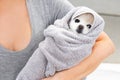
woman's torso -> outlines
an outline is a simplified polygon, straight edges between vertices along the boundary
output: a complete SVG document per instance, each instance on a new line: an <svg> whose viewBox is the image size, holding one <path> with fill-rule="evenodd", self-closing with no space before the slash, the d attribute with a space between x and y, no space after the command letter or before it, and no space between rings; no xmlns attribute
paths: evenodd
<svg viewBox="0 0 120 80"><path fill-rule="evenodd" d="M73 6L70 4L65 0L65 2L61 0L26 0L26 4L23 4L22 8L18 9L17 7L17 13L14 9L14 11L10 11L11 13L4 12L5 14L2 14L0 11L0 27L1 25L0 30L0 80L15 80L16 77L19 72L24 66L30 57L37 48L39 44L42 40L44 40L43 32L46 27L51 24L58 18L60 18L64 16ZM5 26L4 29L2 29L3 27L4 26ZM3 38L2 40L1 38L2 36ZM5 19L6 14L7 16ZM13 12L15 11L16 13ZM13 28L8 28L11 27ZM2 20L3 22L2 24ZM41 62L40 64L42 64ZM21 9L23 10L20 10ZM10 16L11 15L13 16ZM2 17L4 18L1 18ZM16 30L13 30L14 29Z"/></svg>
<svg viewBox="0 0 120 80"><path fill-rule="evenodd" d="M0 8L0 45L10 50L14 51L18 51L23 49L27 46L30 41L31 37L31 29L28 15L26 7L25 2L24 0L23 1L22 0L18 3L19 2L13 3L17 5L4 5L7 3L3 3Z"/></svg>
<svg viewBox="0 0 120 80"><path fill-rule="evenodd" d="M34 1L28 0L26 4L22 4L22 6L17 6L17 7L7 11L3 10L6 12L0 12L0 47L0 80L15 80L16 77L20 70L23 68L27 61L38 46L39 42L43 40L44 39L43 32L43 31L48 24L49 22L44 19L43 16L46 17L43 15L50 15L46 14L45 4L42 3L43 0L38 4L41 6L34 8L38 3ZM38 12L38 10L42 10L42 12ZM39 8L40 7L42 8Z"/></svg>

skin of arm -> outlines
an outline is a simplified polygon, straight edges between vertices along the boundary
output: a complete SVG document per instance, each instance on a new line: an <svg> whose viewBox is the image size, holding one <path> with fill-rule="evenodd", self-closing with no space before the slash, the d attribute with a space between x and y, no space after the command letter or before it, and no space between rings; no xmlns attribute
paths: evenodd
<svg viewBox="0 0 120 80"><path fill-rule="evenodd" d="M53 76L48 78L42 79L45 80L79 80L85 77L95 70L103 60L113 53L114 53L115 49L115 47L112 41L105 32L102 32L96 41L95 45L94 45L92 50L92 54L80 63L77 65L69 69L62 71L58 72Z"/></svg>

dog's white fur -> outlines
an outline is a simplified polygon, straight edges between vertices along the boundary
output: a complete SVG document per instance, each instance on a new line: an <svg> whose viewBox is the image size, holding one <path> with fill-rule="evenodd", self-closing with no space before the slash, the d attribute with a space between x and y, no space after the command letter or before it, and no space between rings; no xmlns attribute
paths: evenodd
<svg viewBox="0 0 120 80"><path fill-rule="evenodd" d="M90 30L92 26L94 20L94 16L90 13L84 13L70 20L69 26L72 31L78 34L82 33L83 34L87 34ZM82 28L79 27L82 26ZM91 26L91 27L90 28L90 26ZM78 32L79 31L81 32Z"/></svg>

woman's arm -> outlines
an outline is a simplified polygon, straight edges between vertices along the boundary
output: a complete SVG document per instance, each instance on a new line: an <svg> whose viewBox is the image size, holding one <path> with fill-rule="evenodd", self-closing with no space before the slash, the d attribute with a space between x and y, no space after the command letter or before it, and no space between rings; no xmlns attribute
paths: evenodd
<svg viewBox="0 0 120 80"><path fill-rule="evenodd" d="M114 44L113 43L106 33L104 32L102 32L99 37L98 39L97 39L92 51L92 54L84 60L79 64L67 70L62 71L57 73L52 77L44 79L45 80L79 80L83 78L89 74L90 73L94 71L97 67L103 60L114 52L115 48Z"/></svg>

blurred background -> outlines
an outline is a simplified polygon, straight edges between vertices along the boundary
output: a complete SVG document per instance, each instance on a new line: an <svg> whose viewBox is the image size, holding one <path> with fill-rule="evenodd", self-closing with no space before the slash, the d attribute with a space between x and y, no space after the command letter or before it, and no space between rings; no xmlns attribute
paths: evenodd
<svg viewBox="0 0 120 80"><path fill-rule="evenodd" d="M105 23L105 27L104 31L107 33L114 43L116 47L116 50L114 54L110 56L106 59L105 60L104 62L107 63L120 63L120 35L119 37L120 33L120 0L68 0L75 6L86 6L94 10L100 14L104 19L106 24Z"/></svg>

